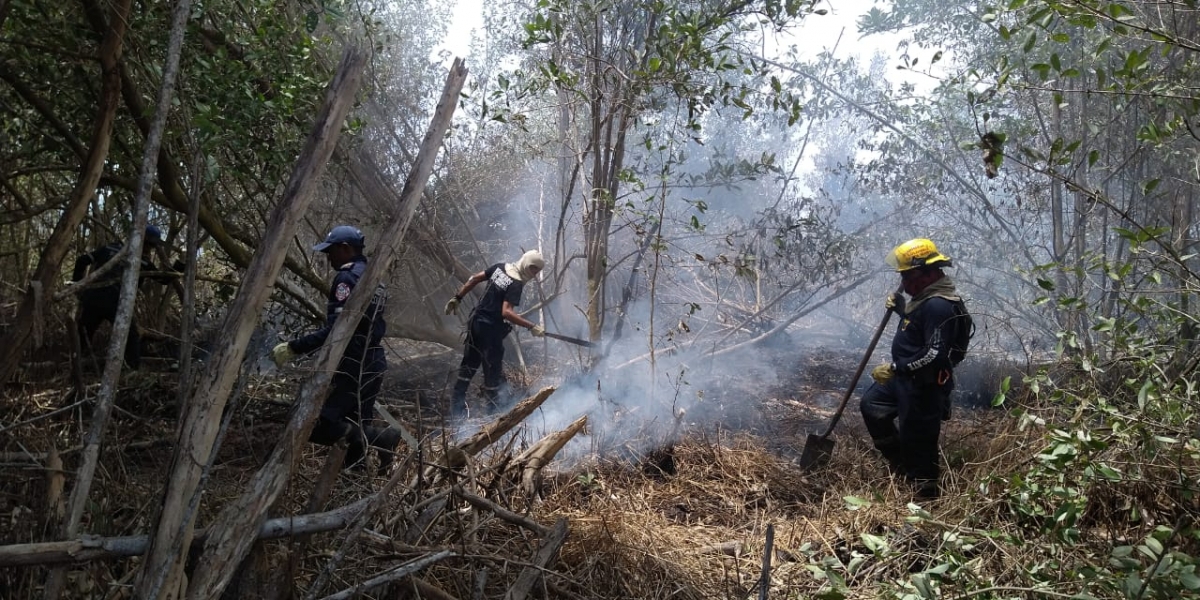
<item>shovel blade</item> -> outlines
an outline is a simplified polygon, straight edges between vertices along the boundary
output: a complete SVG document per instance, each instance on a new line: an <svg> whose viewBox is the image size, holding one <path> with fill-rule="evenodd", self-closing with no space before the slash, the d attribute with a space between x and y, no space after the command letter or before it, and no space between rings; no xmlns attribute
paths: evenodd
<svg viewBox="0 0 1200 600"><path fill-rule="evenodd" d="M833 449L835 444L833 440L816 434L808 434L806 441L800 460L800 465L802 469L808 469L817 468L828 464L832 456Z"/></svg>

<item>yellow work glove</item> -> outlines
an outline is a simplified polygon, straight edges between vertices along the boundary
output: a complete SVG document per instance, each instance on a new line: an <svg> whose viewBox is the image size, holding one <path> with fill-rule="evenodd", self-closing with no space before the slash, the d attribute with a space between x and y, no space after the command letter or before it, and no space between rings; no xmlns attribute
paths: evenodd
<svg viewBox="0 0 1200 600"><path fill-rule="evenodd" d="M875 382L881 385L885 385L895 374L892 364L887 363L876 366L872 371L871 376Z"/></svg>
<svg viewBox="0 0 1200 600"><path fill-rule="evenodd" d="M455 296L446 303L444 311L446 315L456 315L461 300L459 297Z"/></svg>
<svg viewBox="0 0 1200 600"><path fill-rule="evenodd" d="M275 346L272 351L272 357L277 366L282 367L289 363L297 357L297 354L291 350L288 343L284 342Z"/></svg>
<svg viewBox="0 0 1200 600"><path fill-rule="evenodd" d="M531 335L539 338L545 336L545 328L541 325L534 325L530 330Z"/></svg>
<svg viewBox="0 0 1200 600"><path fill-rule="evenodd" d="M898 293L890 293L885 300L885 308L894 311L898 314L903 315L904 313L906 302L903 296Z"/></svg>

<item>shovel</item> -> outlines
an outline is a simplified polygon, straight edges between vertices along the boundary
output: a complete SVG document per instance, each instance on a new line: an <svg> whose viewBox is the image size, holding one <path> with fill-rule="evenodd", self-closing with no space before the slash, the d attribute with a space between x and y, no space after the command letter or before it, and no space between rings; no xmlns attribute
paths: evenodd
<svg viewBox="0 0 1200 600"><path fill-rule="evenodd" d="M805 470L827 464L831 458L835 443L829 437L839 421L850 398L889 320L893 311L889 309L885 313L874 334L864 355L861 360L843 397L827 428L819 435L811 434L807 436L800 460L800 467ZM897 293L902 292L902 287L897 289Z"/></svg>

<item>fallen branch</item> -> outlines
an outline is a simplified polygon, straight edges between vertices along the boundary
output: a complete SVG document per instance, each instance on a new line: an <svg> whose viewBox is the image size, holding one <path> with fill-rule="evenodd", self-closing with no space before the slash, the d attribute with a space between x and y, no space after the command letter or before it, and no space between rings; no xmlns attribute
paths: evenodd
<svg viewBox="0 0 1200 600"><path fill-rule="evenodd" d="M59 542L46 542L0 546L0 567L41 566L84 563L92 561L132 557L144 554L148 545L148 535L110 537L102 537L86 535L79 539ZM341 529L349 525L353 519L369 502L371 497L367 497L353 503L327 512L270 519L260 527L256 540L269 540ZM204 541L207 530L197 530L195 534L193 548Z"/></svg>
<svg viewBox="0 0 1200 600"><path fill-rule="evenodd" d="M576 435L584 429L587 423L587 415L580 417L563 430L551 434L534 444L514 460L514 465L522 467L522 487L530 497L537 497L540 486L542 470L565 445L569 441Z"/></svg>
<svg viewBox="0 0 1200 600"><path fill-rule="evenodd" d="M544 539L533 559L532 564L524 568L515 582L505 595L505 600L524 600L542 576L547 567L555 558L568 535L568 522L566 518L560 518L554 526L550 535Z"/></svg>
<svg viewBox="0 0 1200 600"><path fill-rule="evenodd" d="M406 577L430 565L455 554L448 550L444 550L415 560L368 579L357 585L326 597L322 600L347 600L357 596L365 591L389 582Z"/></svg>
<svg viewBox="0 0 1200 600"><path fill-rule="evenodd" d="M510 410L459 444L453 447L442 457L440 466L451 468L459 468L466 464L468 458L475 455L505 435L545 402L548 397L555 391L556 387L551 386L542 389L535 394L519 402Z"/></svg>
<svg viewBox="0 0 1200 600"><path fill-rule="evenodd" d="M455 486L454 493L465 501L477 508L491 512L498 518L513 524L535 532L543 537L551 534L551 529L522 515L506 509L486 499L467 492L459 486Z"/></svg>

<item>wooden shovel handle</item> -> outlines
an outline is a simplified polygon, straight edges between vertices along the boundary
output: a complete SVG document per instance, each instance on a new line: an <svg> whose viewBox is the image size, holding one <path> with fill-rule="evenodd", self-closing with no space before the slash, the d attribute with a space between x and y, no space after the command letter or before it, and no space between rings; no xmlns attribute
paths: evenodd
<svg viewBox="0 0 1200 600"><path fill-rule="evenodd" d="M894 310L888 309L876 329L867 349L860 362L842 399L827 428L819 437L824 440L830 435L838 423L853 392L882 335ZM896 293L903 292L903 285L897 288Z"/></svg>

